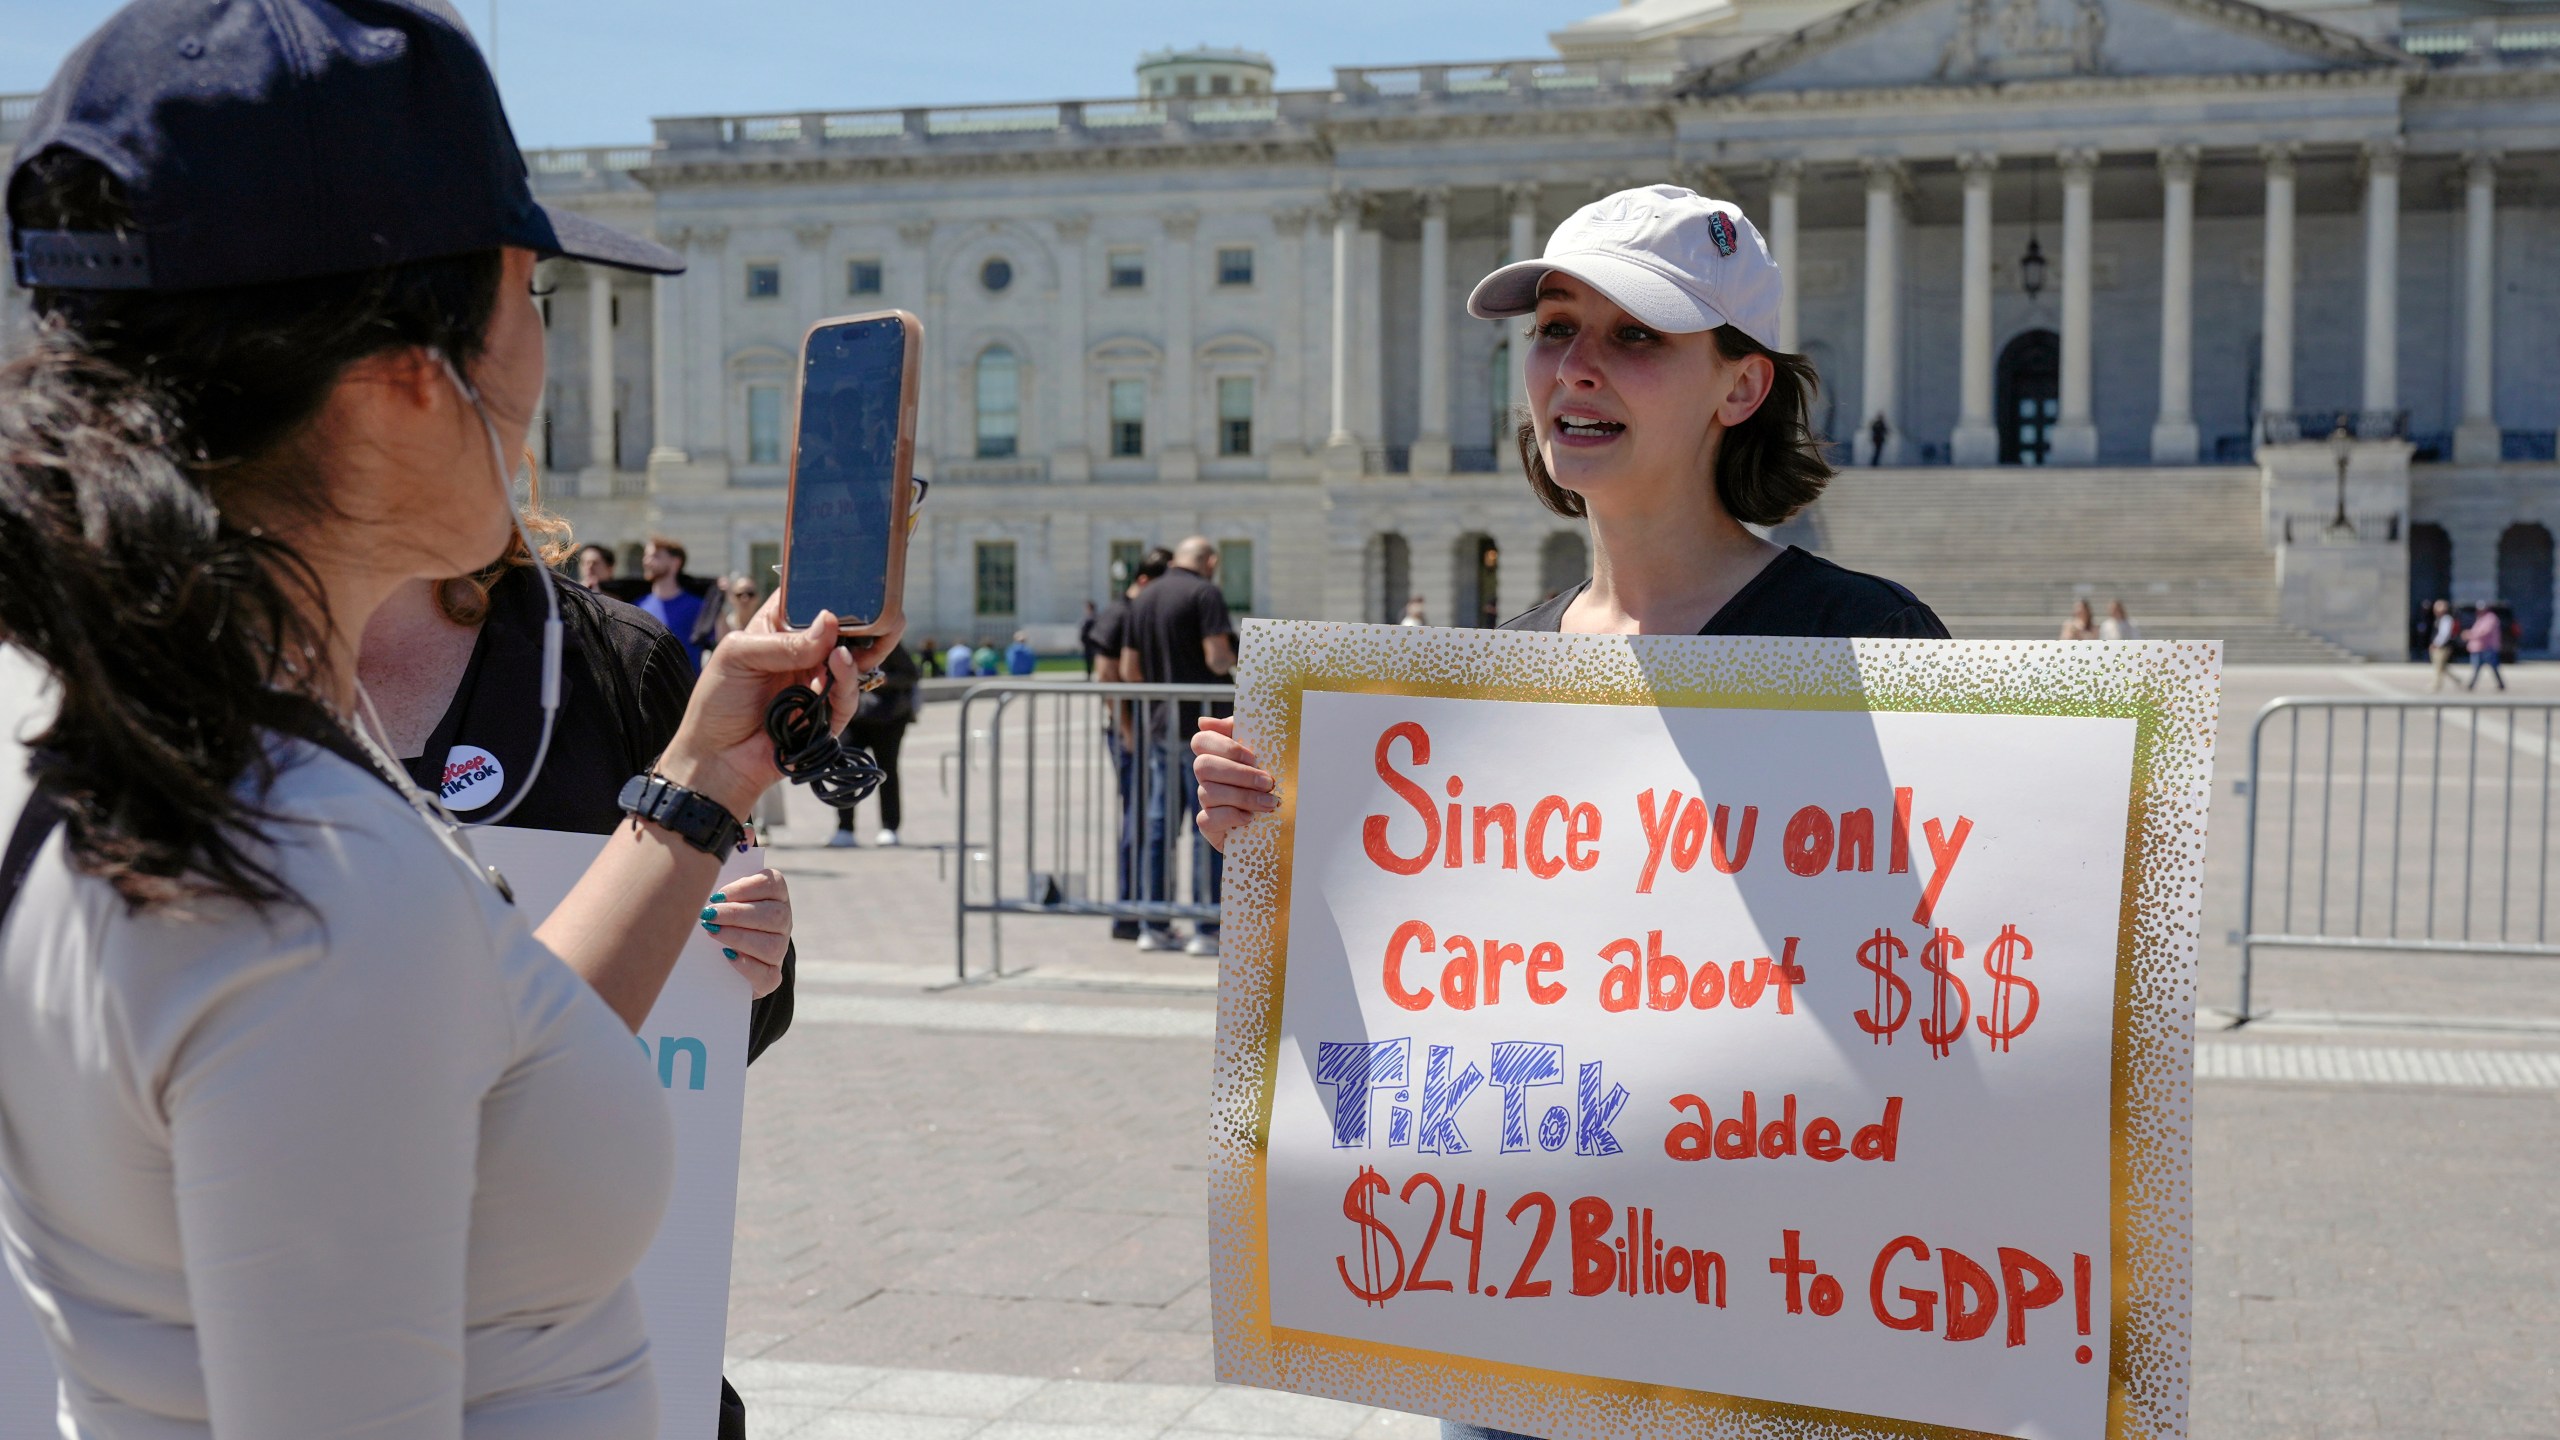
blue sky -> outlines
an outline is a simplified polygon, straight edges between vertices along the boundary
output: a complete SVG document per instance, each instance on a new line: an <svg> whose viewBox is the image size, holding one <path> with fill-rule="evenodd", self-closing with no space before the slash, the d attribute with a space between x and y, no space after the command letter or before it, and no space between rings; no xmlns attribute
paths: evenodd
<svg viewBox="0 0 2560 1440"><path fill-rule="evenodd" d="M1608 8L1612 0L1080 0L951 0L900 5L784 0L498 0L498 67L509 111L522 143L535 146L645 141L651 115L1030 100L1128 94L1138 53L1170 45L1240 45L1270 54L1285 88L1325 86L1334 65L1515 58L1551 54L1544 35L1576 18ZM12 0L0 36L0 93L40 90L65 52L117 6L107 0ZM457 0L475 30L489 25L490 0Z"/></svg>

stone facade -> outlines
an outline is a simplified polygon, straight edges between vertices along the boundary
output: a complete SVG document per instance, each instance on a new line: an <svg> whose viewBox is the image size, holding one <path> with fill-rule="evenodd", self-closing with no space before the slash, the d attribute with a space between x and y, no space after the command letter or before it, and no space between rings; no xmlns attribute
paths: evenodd
<svg viewBox="0 0 2560 1440"><path fill-rule="evenodd" d="M1530 500L1506 435L1517 381L1505 327L1465 316L1471 282L1609 189L1667 179L1738 199L1766 231L1790 282L1785 338L1821 367L1827 433L1921 486L2015 458L2120 468L2255 463L2273 516L2330 466L2324 437L2342 414L2372 453L2368 506L2393 536L2444 515L2463 585L2479 579L2478 536L2541 513L2560 403L2560 24L2521 20L2400 22L2396 6L2255 6L2235 0L1652 0L1560 30L1557 59L1338 71L1332 89L975 107L661 119L650 145L529 153L538 192L681 248L692 270L657 283L553 263L546 497L588 537L628 546L659 530L686 541L700 570L764 564L779 540L796 344L818 318L897 305L927 326L919 471L935 482L911 556L910 611L918 636L1062 635L1107 588L1114 554L1198 531L1229 544L1232 598L1257 614L1386 620L1418 593L1436 623L1516 612L1584 573L1581 531ZM2387 653L2405 587L2378 577L2371 612L2340 622L2335 585L2283 617L2365 653ZM2287 598L2310 569L2363 566L2336 549L2287 561L2285 526L2267 538Z"/></svg>

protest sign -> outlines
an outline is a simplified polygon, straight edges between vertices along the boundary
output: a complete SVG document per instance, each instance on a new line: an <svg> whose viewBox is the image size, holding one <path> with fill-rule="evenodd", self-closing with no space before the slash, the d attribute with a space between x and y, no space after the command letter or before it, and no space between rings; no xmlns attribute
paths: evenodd
<svg viewBox="0 0 2560 1440"><path fill-rule="evenodd" d="M709 1440L717 1431L721 1363L726 1324L744 1095L749 986L725 961L714 938L693 928L684 951L636 1038L668 1100L673 1125L675 1173L667 1214L634 1279L649 1325L652 1361L660 1393L660 1434ZM528 920L537 925L563 899L606 842L606 837L493 827L468 833L475 854L504 873ZM41 1333L16 1284L0 1284L0 1440L53 1440L56 1379ZM723 883L763 867L762 851L734 854L721 870Z"/></svg>
<svg viewBox="0 0 2560 1440"><path fill-rule="evenodd" d="M2082 644L1601 637L1249 621L1238 676L1239 731L1280 781L1280 814L1238 833L1228 867L1210 1207L1218 1377L1495 1425L1535 1435L2181 1435L2185 1429L2193 964L2219 659L2210 643Z"/></svg>

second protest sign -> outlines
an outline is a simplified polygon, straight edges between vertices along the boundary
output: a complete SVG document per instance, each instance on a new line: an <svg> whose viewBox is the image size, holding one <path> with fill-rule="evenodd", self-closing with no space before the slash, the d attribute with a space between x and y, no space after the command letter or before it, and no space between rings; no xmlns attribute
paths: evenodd
<svg viewBox="0 0 2560 1440"><path fill-rule="evenodd" d="M2188 1107L2196 896L2218 673L2213 647L1640 639L1252 623L1239 676L1239 731L1282 780L1281 823L1247 828L1229 870L1213 1221L1220 1376L1544 1435L1967 1431L2037 1436L2163 1435L2184 1429Z"/></svg>

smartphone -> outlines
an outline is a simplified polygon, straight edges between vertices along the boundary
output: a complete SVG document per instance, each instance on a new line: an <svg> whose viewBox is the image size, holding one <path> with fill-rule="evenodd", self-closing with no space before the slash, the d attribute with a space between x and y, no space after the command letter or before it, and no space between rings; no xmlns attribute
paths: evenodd
<svg viewBox="0 0 2560 1440"><path fill-rule="evenodd" d="M792 628L807 626L822 609L836 614L849 641L888 632L902 619L906 544L913 501L912 469L921 327L912 313L894 310L819 321L804 338L784 537L783 618Z"/></svg>

